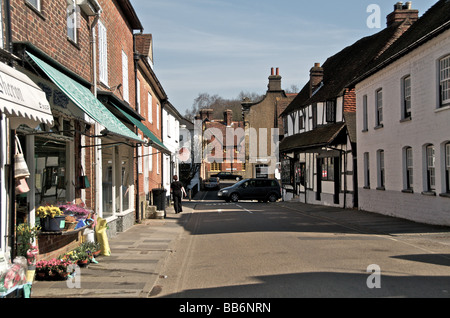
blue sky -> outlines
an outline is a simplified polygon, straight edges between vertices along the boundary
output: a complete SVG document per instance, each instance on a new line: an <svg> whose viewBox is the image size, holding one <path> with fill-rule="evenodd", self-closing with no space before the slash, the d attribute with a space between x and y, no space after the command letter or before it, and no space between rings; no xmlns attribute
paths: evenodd
<svg viewBox="0 0 450 318"><path fill-rule="evenodd" d="M324 63L326 59L361 38L381 31L367 27L367 20L372 13L367 11L368 5L375 4L381 8L381 28L385 27L387 14L393 11L396 0L346 0L342 1L266 0L130 0L144 27L144 32L153 34L154 56L154 69L172 103L182 114L190 107L199 93L217 94L225 98L236 98L241 91L262 94L266 93L270 68L279 66L283 89L296 85L300 90L308 80L309 71L315 62ZM412 2L413 9L418 9L420 16L438 0L417 0Z"/></svg>

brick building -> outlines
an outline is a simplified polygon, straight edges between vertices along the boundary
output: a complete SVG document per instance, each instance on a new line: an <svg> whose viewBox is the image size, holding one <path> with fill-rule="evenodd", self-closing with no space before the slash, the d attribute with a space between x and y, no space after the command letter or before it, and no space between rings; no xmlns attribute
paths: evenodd
<svg viewBox="0 0 450 318"><path fill-rule="evenodd" d="M202 137L203 135L202 152L201 177L205 180L209 178L212 174L216 174L221 171L226 172L231 172L237 175L244 176L246 167L245 164L245 135L244 126L242 121L233 121L233 114L231 110L224 111L223 118L213 118L213 109L204 109L196 116L196 120L202 123Z"/></svg>
<svg viewBox="0 0 450 318"><path fill-rule="evenodd" d="M276 131L277 136L282 136L284 132L284 124L280 115L293 100L297 94L287 94L282 88L281 83L282 79L278 68L272 68L269 78L268 89L263 99L257 102L251 102L244 100L242 104L243 116L245 127L246 136L245 147L245 178L269 177L271 178L278 177L278 173L276 173L278 161L278 139L274 140L272 130Z"/></svg>

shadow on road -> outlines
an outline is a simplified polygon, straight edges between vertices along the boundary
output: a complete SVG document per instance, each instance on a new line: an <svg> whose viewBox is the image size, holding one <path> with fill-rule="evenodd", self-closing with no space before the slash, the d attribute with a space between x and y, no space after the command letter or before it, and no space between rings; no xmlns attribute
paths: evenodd
<svg viewBox="0 0 450 318"><path fill-rule="evenodd" d="M369 298L397 297L414 298L450 298L450 276L403 276L381 275L379 288L368 288L367 281L374 283L369 273L362 273L312 272L310 273L299 273L254 277L260 283L201 289L192 289L166 296L163 298L227 298L231 295L235 298L248 298L250 294L252 298Z"/></svg>

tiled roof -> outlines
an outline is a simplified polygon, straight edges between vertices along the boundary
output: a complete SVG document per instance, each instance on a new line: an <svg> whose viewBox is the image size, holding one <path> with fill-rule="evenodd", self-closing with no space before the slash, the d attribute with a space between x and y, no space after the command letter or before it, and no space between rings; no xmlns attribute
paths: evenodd
<svg viewBox="0 0 450 318"><path fill-rule="evenodd" d="M324 126L320 126L308 132L287 137L282 140L280 144L280 151L285 152L290 151L296 149L300 149L311 148L329 145L339 134L345 127L345 123L337 123Z"/></svg>
<svg viewBox="0 0 450 318"><path fill-rule="evenodd" d="M398 23L386 28L374 35L363 38L326 60L322 67L324 71L323 85L314 96L310 97L309 90L309 82L305 85L301 91L291 104L285 110L282 115L284 115L306 106L317 102L321 102L338 97L353 79L358 76L363 68L379 56L386 48L387 44L392 42L392 39L396 37L402 29L404 23Z"/></svg>
<svg viewBox="0 0 450 318"><path fill-rule="evenodd" d="M386 66L421 45L450 28L450 0L440 0L433 6L416 22L392 45L375 61L366 66L365 71L353 82L357 82L372 74L381 68Z"/></svg>

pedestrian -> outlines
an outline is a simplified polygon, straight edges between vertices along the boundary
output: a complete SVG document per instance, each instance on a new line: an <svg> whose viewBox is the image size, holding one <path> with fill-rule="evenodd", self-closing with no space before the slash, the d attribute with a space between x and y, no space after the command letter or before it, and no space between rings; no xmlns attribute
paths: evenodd
<svg viewBox="0 0 450 318"><path fill-rule="evenodd" d="M174 181L171 184L171 192L173 196L175 213L179 214L178 213L182 212L182 201L183 195L186 196L186 193L182 183L179 181L177 175L174 175L173 178Z"/></svg>

